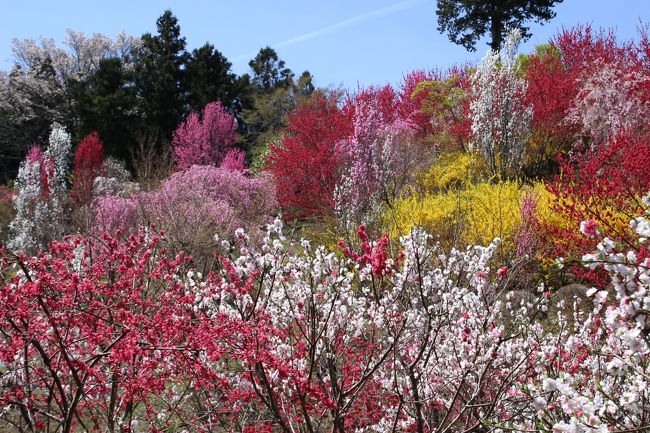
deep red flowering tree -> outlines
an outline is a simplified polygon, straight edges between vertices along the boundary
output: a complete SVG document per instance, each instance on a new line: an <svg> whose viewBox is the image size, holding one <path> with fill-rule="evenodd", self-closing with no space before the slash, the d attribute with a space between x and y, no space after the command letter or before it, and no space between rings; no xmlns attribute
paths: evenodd
<svg viewBox="0 0 650 433"><path fill-rule="evenodd" d="M640 199L650 188L650 177L647 172L650 165L650 142L647 138L623 132L610 142L603 146L560 160L562 174L546 186L555 197L555 211L560 213L566 221L592 221L611 238L625 245L629 245L635 238L635 234L628 224L635 216L643 213L644 206ZM550 226L541 228L542 242L553 258L559 256L579 258L580 252L593 250L598 242L597 237L586 237L581 234L578 225L567 227L558 227ZM598 270L583 268L577 265L571 269L579 275L603 284L608 281L598 278L606 275Z"/></svg>
<svg viewBox="0 0 650 433"><path fill-rule="evenodd" d="M176 408L194 383L200 383L203 373L210 377L202 361L215 361L221 354L212 343L219 340L216 320L207 327L204 314L193 309L193 299L187 296L185 282L188 258L181 255L170 258L159 235L142 231L123 241L104 234L100 242L92 245L79 238L51 245L50 250L30 259L2 252L2 284L0 294L0 404L3 409L2 422L19 431L63 432L88 431L126 432L134 430L137 424L148 426L147 431L170 427ZM169 416L162 418L155 416L164 410Z"/></svg>
<svg viewBox="0 0 650 433"><path fill-rule="evenodd" d="M644 61L643 45L632 42L619 42L613 31L593 31L590 26L579 26L562 32L550 42L557 51L561 60L561 69L558 75L564 83L572 82L573 86L565 85L554 94L565 102L570 97L572 101L569 107L563 102L562 107L569 110L556 110L558 114L566 114L565 125L575 127L593 144L601 144L611 138L623 129L631 129L638 126L635 122L635 117L644 117L644 105L647 100L647 90L648 70L642 66ZM553 109L552 105L547 110Z"/></svg>
<svg viewBox="0 0 650 433"><path fill-rule="evenodd" d="M93 191L93 184L94 178L102 174L102 168L104 157L104 150L102 141L97 133L93 132L82 139L75 152L73 174L73 184L70 195L76 205L83 205L88 204L92 201Z"/></svg>
<svg viewBox="0 0 650 433"><path fill-rule="evenodd" d="M233 116L222 106L220 102L216 101L206 105L200 116L198 112L192 112L185 121L181 123L173 134L172 143L174 147L174 155L176 163L179 169L185 169L195 165L218 165L235 142L235 134L237 127L237 123Z"/></svg>
<svg viewBox="0 0 650 433"><path fill-rule="evenodd" d="M532 134L529 145L529 151L524 166L524 172L531 177L550 174L558 172L557 153L566 154L575 142L578 129L576 125L567 121L567 115L573 103L579 89L576 79L576 71L566 68L562 61L561 53L553 44L538 49L536 53L527 57L525 65L525 78L527 83L526 102L532 109Z"/></svg>
<svg viewBox="0 0 650 433"><path fill-rule="evenodd" d="M433 127L431 123L431 116L423 110L423 100L426 96L425 92L417 94L416 90L422 83L429 82L436 79L436 74L432 72L426 72L422 70L417 70L406 74L399 88L399 95L400 105L399 109L401 117L409 120L420 128L423 134L428 134L432 133Z"/></svg>
<svg viewBox="0 0 650 433"><path fill-rule="evenodd" d="M288 126L280 142L271 145L268 167L275 177L278 200L285 211L285 215L291 217L302 217L323 215L331 212L334 207L333 196L337 178L337 171L340 161L336 146L338 142L351 134L353 127L349 110L339 108L335 97L317 93L306 103L300 106L288 117Z"/></svg>

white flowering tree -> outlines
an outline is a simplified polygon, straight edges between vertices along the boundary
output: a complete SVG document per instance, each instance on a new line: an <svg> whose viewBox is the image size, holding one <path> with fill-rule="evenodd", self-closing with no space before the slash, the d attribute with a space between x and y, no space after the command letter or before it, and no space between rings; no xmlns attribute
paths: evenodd
<svg viewBox="0 0 650 433"><path fill-rule="evenodd" d="M522 165L531 131L532 108L525 103L526 81L518 75L517 51L521 37L521 30L513 29L508 35L501 51L489 51L478 66L473 76L471 85L472 99L470 106L470 114L472 122L472 138L468 148L477 152L485 163L492 174L503 179L517 176Z"/></svg>
<svg viewBox="0 0 650 433"><path fill-rule="evenodd" d="M55 124L52 129L49 139L49 144L45 152L36 146L32 148L26 158L21 164L15 186L18 190L15 200L16 216L10 225L10 236L8 247L12 250L33 253L44 248L49 241L59 238L64 234L65 226L65 218L63 204L66 194L66 178L71 148L70 136L61 125Z"/></svg>
<svg viewBox="0 0 650 433"><path fill-rule="evenodd" d="M240 414L246 425L267 422L281 426L283 431L301 431L300 426L312 426L308 431L363 432L423 432L510 431L581 432L642 431L650 427L650 348L649 344L650 284L650 260L642 247L650 236L650 221L642 216L631 223L641 239L636 250L620 253L613 242L604 237L596 252L582 258L588 266L605 266L612 278L611 290L588 290L597 305L593 311L575 310L572 323L560 314L558 330L544 329L547 300L555 295L543 286L522 297L506 289L517 273L504 267L495 270L493 255L499 243L442 254L422 231L416 230L402 242L402 253L391 256L387 238L372 241L361 227L359 250L340 243L345 259L306 242L288 252L279 221L272 225L262 250L253 251L243 232L239 232L240 246L222 245L237 254L226 261L217 285L193 283L197 308L215 317L221 313L253 327L230 342L237 350L236 358L246 360L229 372L219 365L219 371L238 391ZM585 235L601 236L592 224L582 224ZM205 394L214 405L227 400L223 395ZM650 195L644 199L650 207Z"/></svg>

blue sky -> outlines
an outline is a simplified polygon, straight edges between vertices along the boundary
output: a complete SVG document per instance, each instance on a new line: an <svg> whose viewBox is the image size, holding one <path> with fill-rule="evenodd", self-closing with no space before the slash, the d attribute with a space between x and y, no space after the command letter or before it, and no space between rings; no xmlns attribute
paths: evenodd
<svg viewBox="0 0 650 433"><path fill-rule="evenodd" d="M263 47L270 44L291 69L298 74L307 69L314 75L317 85L352 88L374 84L398 83L404 74L415 69L428 69L478 61L488 46L482 41L476 53L470 53L448 41L447 35L438 34L434 0L329 0L325 1L251 0L230 1L220 0L160 0L56 1L0 0L0 69L8 70L11 66L11 38L51 37L58 41L63 40L67 28L92 34L96 32L113 36L122 30L134 35L155 31L155 21L165 9L171 9L177 17L190 50L209 41L232 62L234 72L240 74L248 70L247 62ZM566 0L555 7L557 17L543 26L532 24L533 38L521 47L523 52L530 52L535 45L546 42L562 28L589 23L594 27L614 28L620 39L637 38L636 29L641 21L650 22L650 0Z"/></svg>

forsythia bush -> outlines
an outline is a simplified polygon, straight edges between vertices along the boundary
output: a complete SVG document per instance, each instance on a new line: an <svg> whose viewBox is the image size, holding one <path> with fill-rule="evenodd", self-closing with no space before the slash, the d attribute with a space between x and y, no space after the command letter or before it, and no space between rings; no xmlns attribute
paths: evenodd
<svg viewBox="0 0 650 433"><path fill-rule="evenodd" d="M483 182L469 184L466 188L444 192L409 197L397 201L394 208L385 213L384 220L394 238L406 234L415 226L422 227L442 240L451 241L451 246L472 243L486 243L497 237L501 238L507 249L513 246L513 236L520 223L520 206L524 190L517 181L505 181L496 183Z"/></svg>
<svg viewBox="0 0 650 433"><path fill-rule="evenodd" d="M481 164L475 154L467 152L447 152L438 157L436 163L422 174L418 182L420 188L428 192L434 192L445 191L463 186L477 177L480 173L482 169Z"/></svg>

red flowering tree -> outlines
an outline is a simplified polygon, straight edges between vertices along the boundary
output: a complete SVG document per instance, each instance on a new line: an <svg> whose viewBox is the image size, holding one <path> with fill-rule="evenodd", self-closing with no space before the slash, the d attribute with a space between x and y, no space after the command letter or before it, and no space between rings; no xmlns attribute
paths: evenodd
<svg viewBox="0 0 650 433"><path fill-rule="evenodd" d="M93 182L94 178L102 174L102 166L104 158L104 151L103 144L97 132L93 132L81 140L77 147L74 158L73 180L73 186L71 190L70 195L76 205L83 205L88 204L92 201L93 189Z"/></svg>
<svg viewBox="0 0 650 433"><path fill-rule="evenodd" d="M235 134L237 127L237 123L233 116L227 112L220 102L216 101L206 105L202 113L192 112L185 121L180 124L173 135L172 141L175 159L178 169L185 169L195 165L218 165L235 142Z"/></svg>
<svg viewBox="0 0 650 433"><path fill-rule="evenodd" d="M532 135L529 145L528 155L524 167L524 172L531 177L558 172L557 158L557 153L566 153L574 143L578 128L565 120L579 89L576 80L576 71L566 68L562 61L561 51L553 45L538 47L535 54L527 57L525 63L525 76L527 84L526 103L532 107Z"/></svg>
<svg viewBox="0 0 650 433"><path fill-rule="evenodd" d="M416 70L405 75L399 89L400 109L400 117L409 120L420 128L424 134L428 134L432 133L431 116L422 109L423 101L427 94L417 94L416 90L421 83L428 82L435 79L435 74L420 70Z"/></svg>
<svg viewBox="0 0 650 433"><path fill-rule="evenodd" d="M2 285L0 289L0 406L4 408L3 417L19 431L133 431L137 422L163 429L191 383L199 382L207 371L198 360L213 361L221 356L215 346L219 331L211 325L226 325L223 320L208 323L202 313L193 310L193 298L187 296L184 280L189 259L181 255L169 259L159 235L140 233L122 241L106 235L92 246L80 239L52 244L49 251L34 258L16 257L2 252ZM170 412L168 419L155 417L160 409ZM10 273L3 271L11 267L16 270Z"/></svg>
<svg viewBox="0 0 650 433"><path fill-rule="evenodd" d="M559 168L556 157L559 152L566 155L573 145L583 138L596 145L602 144L623 129L641 129L640 121L647 117L648 85L648 68L642 66L646 57L643 53L643 38L639 45L618 42L613 32L593 31L590 26L578 27L563 31L546 45L538 47L535 54L527 57L524 62L527 85L526 102L533 107L533 134L526 163L526 174L536 176L557 173Z"/></svg>
<svg viewBox="0 0 650 433"><path fill-rule="evenodd" d="M278 200L288 216L300 218L315 215L323 215L331 212L334 207L333 196L337 178L337 170L340 159L336 149L336 144L351 134L353 128L349 110L339 108L335 97L317 93L306 103L300 106L288 117L288 126L280 142L271 145L268 168L275 176Z"/></svg>
<svg viewBox="0 0 650 433"><path fill-rule="evenodd" d="M629 245L635 238L635 234L628 224L635 216L643 213L644 209L641 198L650 188L650 177L647 172L650 165L650 142L648 138L622 133L606 145L569 158L561 158L560 163L562 174L546 186L556 199L555 211L561 214L566 221L591 221L611 238L625 245ZM567 228L550 226L542 227L542 243L549 251L551 257L568 257L579 258L581 252L594 249L599 240L596 236L585 237L575 224ZM600 278L607 274L597 269L589 269L576 265L572 270L579 275L603 284L607 281Z"/></svg>

